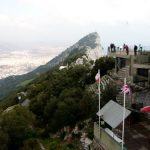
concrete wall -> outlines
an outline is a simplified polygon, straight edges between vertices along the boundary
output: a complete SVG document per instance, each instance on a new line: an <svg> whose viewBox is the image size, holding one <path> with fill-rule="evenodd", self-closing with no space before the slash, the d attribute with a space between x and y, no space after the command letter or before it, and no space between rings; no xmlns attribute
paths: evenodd
<svg viewBox="0 0 150 150"><path fill-rule="evenodd" d="M131 56L130 61L130 66L129 64L130 68L130 76L133 78L136 76L137 76L137 68L149 69L150 71L150 56L143 55L139 55L137 56ZM141 76L141 78L139 75L139 80L140 78L144 80L145 79L146 80L147 78L150 82L150 77L149 76L150 74L149 72L148 78L149 77L149 79L146 77ZM133 79L131 80L133 83Z"/></svg>
<svg viewBox="0 0 150 150"><path fill-rule="evenodd" d="M113 139L110 135L105 132L104 129L101 128L101 132L99 136L99 128L97 124L98 123L94 123L94 135L96 139L101 141L102 144L105 149L106 150L121 150L121 143L119 143ZM125 147L124 150L127 150Z"/></svg>
<svg viewBox="0 0 150 150"><path fill-rule="evenodd" d="M150 68L148 71L148 82L150 86Z"/></svg>
<svg viewBox="0 0 150 150"><path fill-rule="evenodd" d="M150 86L150 53L140 54L136 55L135 57L134 52L135 51L130 51L129 55L125 55L127 54L123 51L119 51L112 53L113 52L109 52L108 55L114 58L125 58L126 60L126 66L129 66L129 78L132 83L135 79L135 76L142 80L148 80L148 83L147 81L146 85L149 84L148 86ZM148 75L148 77L138 76L137 75L137 68L149 69L147 70L149 70ZM116 60L116 64L118 63Z"/></svg>
<svg viewBox="0 0 150 150"><path fill-rule="evenodd" d="M150 63L150 56L142 55L137 55L136 58L136 62L134 63L141 64Z"/></svg>

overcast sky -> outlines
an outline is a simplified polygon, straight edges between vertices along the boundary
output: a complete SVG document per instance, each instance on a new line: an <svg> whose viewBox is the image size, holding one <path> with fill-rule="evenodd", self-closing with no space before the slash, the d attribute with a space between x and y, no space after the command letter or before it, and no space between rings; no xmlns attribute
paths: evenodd
<svg viewBox="0 0 150 150"><path fill-rule="evenodd" d="M116 43L117 45L121 45L124 43L131 45L136 44L140 44L150 46L150 0L0 0L0 44L11 44L17 47L26 48L58 48L65 48L72 45L82 37L91 32L97 31L101 38L102 45L105 46L112 42Z"/></svg>

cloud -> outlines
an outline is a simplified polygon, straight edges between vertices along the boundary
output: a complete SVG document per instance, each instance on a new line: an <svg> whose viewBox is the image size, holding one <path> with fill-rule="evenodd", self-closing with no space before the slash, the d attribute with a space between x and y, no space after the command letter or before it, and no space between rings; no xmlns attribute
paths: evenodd
<svg viewBox="0 0 150 150"><path fill-rule="evenodd" d="M51 17L51 16L63 18L74 23L80 24L82 25L87 23L94 22L110 24L122 22L127 21L133 23L149 23L150 18L149 13L150 15L150 11L149 7L150 3L149 0L114 0L116 1L108 0L58 0L24 0L21 2L27 3L39 9L40 10L41 9L45 12L47 12L47 16Z"/></svg>
<svg viewBox="0 0 150 150"><path fill-rule="evenodd" d="M55 45L64 46L63 44L67 41L72 41L68 45L72 42L72 43L79 39L83 35L96 30L106 38L105 40L111 39L108 37L114 38L115 33L119 33L118 34L117 38L126 38L125 35L127 36L125 32L131 31L139 33L144 32L144 30L148 30L148 26L150 26L150 10L149 8L150 4L150 0L14 0L12 4L11 0L5 0L1 5L2 10L0 12L0 41L12 41L17 43L26 42L41 42L45 41L53 46ZM149 32L147 31L142 35L149 34ZM148 35L144 37L149 37ZM121 34L119 35L120 30Z"/></svg>
<svg viewBox="0 0 150 150"><path fill-rule="evenodd" d="M26 19L28 18L14 16L10 16L6 14L0 14L0 26L3 27L1 26L5 27L3 26L8 27L13 27L25 29L33 29L33 27L30 21L31 20Z"/></svg>

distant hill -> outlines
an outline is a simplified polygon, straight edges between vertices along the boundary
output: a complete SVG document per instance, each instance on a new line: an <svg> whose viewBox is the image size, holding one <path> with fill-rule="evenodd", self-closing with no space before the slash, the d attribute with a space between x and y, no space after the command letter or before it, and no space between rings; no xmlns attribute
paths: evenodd
<svg viewBox="0 0 150 150"><path fill-rule="evenodd" d="M60 54L54 58L44 65L40 66L36 69L31 72L28 73L23 75L13 76L8 77L0 80L0 99L4 98L7 94L18 89L19 88L24 86L30 82L43 73L44 73L56 66L62 65L66 65L70 62L66 61L71 59L71 60L70 64L72 61L76 61L79 58L83 59L82 58L84 55L87 59L91 60L95 60L100 57L104 55L103 50L100 43L100 39L99 35L95 32L93 33L91 33L81 39L76 43L72 46L68 48Z"/></svg>

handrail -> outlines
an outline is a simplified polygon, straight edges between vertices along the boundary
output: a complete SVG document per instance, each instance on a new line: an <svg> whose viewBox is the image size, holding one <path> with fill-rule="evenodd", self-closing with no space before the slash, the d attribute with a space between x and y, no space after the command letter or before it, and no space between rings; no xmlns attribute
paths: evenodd
<svg viewBox="0 0 150 150"><path fill-rule="evenodd" d="M111 53L114 54L112 53L116 54L127 55L126 50L120 49L122 50L116 49L115 51L113 50L108 50L108 53ZM150 54L150 51L141 50L137 50L136 56L137 55L145 55ZM135 54L133 49L129 49L129 51L128 55L135 55Z"/></svg>

